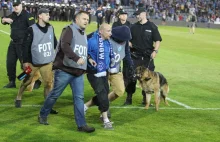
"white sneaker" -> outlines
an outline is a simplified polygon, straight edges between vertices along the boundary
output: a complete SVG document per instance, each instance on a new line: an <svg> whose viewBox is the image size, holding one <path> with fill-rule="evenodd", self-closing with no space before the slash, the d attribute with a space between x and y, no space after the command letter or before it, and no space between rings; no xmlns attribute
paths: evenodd
<svg viewBox="0 0 220 142"><path fill-rule="evenodd" d="M113 125L112 127L113 122L105 122L107 123L103 123L104 127L104 129L110 130L114 130Z"/></svg>

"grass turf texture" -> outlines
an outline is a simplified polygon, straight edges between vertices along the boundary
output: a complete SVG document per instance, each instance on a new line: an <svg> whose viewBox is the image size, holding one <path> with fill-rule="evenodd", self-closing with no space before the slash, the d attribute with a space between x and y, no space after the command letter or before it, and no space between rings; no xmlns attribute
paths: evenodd
<svg viewBox="0 0 220 142"><path fill-rule="evenodd" d="M161 103L159 112L155 112L155 109L152 107L147 111L143 109L141 104L142 98L140 89L137 90L133 98L133 105L126 108L120 107L124 102L126 95L111 103L112 120L114 123L115 130L111 131L102 129L102 124L99 119L99 114L97 107L93 107L87 111L86 118L88 125L96 127L96 132L88 134L77 132L73 114L72 96L70 87L67 87L53 108L59 111L59 115L49 115L48 120L50 124L49 126L40 125L37 121L37 117L40 109L39 105L43 105L43 87L32 92L25 92L22 100L23 107L18 109L14 107L14 101L20 81L16 81L17 89L3 89L2 87L8 82L6 70L6 59L7 49L10 38L7 34L0 32L0 39L1 43L0 54L1 52L0 61L0 120L0 141L69 141L73 142L82 141L106 142L113 141L125 141L173 142L179 141L182 142L209 142L220 141L219 130L220 132L220 90L219 88L220 84L219 80L220 76L220 42L219 38L220 34L220 30L204 29L197 28L195 34L189 34L187 27L176 27L160 26L159 29L161 33L163 40L161 44L161 48L155 60L156 70L164 74L167 79L170 86L169 98L190 106L190 109L186 109L185 107L171 102L169 107ZM50 22L55 28L55 32L58 40L62 29L62 28L69 23L63 22ZM94 94L85 76L85 101L88 101ZM87 33L94 31L97 25L93 23L87 28ZM0 31L10 32L9 26L0 25ZM22 72L17 64L17 75ZM29 105L38 105L36 106L27 106Z"/></svg>

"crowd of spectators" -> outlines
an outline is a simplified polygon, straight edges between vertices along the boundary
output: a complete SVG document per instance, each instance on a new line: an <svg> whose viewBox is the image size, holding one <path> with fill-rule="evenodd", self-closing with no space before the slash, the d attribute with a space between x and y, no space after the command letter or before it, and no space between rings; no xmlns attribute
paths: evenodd
<svg viewBox="0 0 220 142"><path fill-rule="evenodd" d="M209 23L220 22L219 20L220 16L220 0L48 0L47 2L51 2L56 3L71 4L75 3L77 5L76 9L83 9L84 5L86 5L86 3L90 3L91 7L95 12L99 4L103 4L104 10L108 9L105 7L110 7L112 10L112 14L115 14L118 9L119 9L121 5L126 10L131 11L136 9L140 6L145 6L149 14L149 18L154 19L164 19L167 21L189 21L192 16L192 15L196 15L197 22ZM6 8L11 11L12 11L12 5L10 1L11 0L1 0L0 9L2 9ZM47 1L43 0L38 0L38 2L45 2ZM130 13L129 16L132 17L132 13ZM32 1L30 0L25 0L30 2Z"/></svg>

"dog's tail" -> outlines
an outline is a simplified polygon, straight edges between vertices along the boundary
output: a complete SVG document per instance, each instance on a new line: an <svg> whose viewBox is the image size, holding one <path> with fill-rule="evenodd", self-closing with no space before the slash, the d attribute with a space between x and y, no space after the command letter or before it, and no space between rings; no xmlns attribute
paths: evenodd
<svg viewBox="0 0 220 142"><path fill-rule="evenodd" d="M161 96L164 100L165 104L169 106L168 101L167 103L166 97L168 97L169 89L169 85L167 83L165 84L161 87L161 93L160 91Z"/></svg>

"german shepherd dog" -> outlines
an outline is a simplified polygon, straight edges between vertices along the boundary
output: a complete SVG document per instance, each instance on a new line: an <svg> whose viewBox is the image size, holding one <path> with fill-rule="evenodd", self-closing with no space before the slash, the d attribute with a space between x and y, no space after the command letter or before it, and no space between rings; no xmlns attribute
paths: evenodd
<svg viewBox="0 0 220 142"><path fill-rule="evenodd" d="M145 109L148 109L150 104L151 94L154 93L155 93L155 104L156 110L157 112L159 108L160 98L164 98L163 99L165 103L165 104L169 106L169 105L166 99L167 95L168 95L169 89L168 83L166 79L161 73L157 72L150 71L149 69L143 66L140 66L136 68L135 72L136 76L140 83L142 90L145 91L146 95L146 104Z"/></svg>

